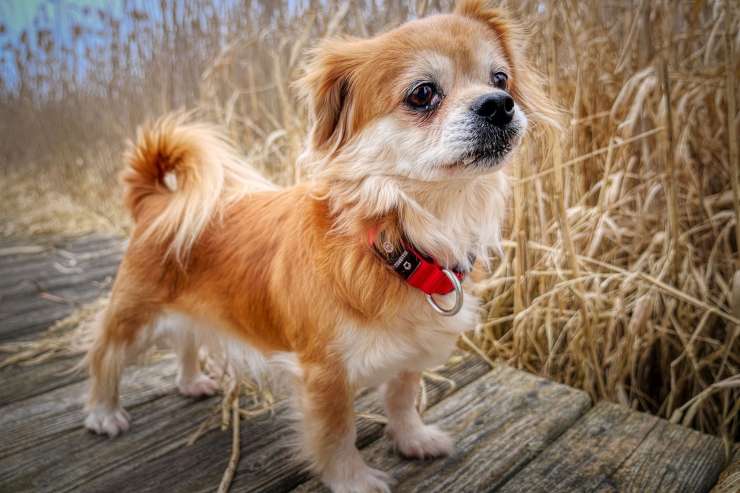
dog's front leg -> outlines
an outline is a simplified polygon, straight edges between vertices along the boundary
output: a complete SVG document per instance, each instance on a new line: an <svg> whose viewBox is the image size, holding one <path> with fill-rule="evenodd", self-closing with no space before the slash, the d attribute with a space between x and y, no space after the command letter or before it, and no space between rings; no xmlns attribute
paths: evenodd
<svg viewBox="0 0 740 493"><path fill-rule="evenodd" d="M385 410L388 418L387 431L394 441L396 448L404 457L422 459L449 455L454 448L452 439L444 432L432 425L425 425L422 420L416 407L416 403L420 389L421 375L417 372L402 372L385 384L384 393L384 400Z"/></svg>
<svg viewBox="0 0 740 493"><path fill-rule="evenodd" d="M355 418L353 408L353 391L347 380L345 371L341 364L330 364L324 363L302 364L303 372L300 382L300 397L299 410L301 414L299 434L301 451L313 470L320 475L322 480L334 493L389 492L388 482L389 478L385 473L367 466L355 444L356 440Z"/></svg>

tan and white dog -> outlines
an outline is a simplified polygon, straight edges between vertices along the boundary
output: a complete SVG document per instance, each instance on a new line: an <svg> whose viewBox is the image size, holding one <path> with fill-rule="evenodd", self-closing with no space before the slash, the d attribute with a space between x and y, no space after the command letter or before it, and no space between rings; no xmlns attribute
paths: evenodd
<svg viewBox="0 0 740 493"><path fill-rule="evenodd" d="M312 127L302 162L310 171L310 181L280 189L244 164L215 128L174 115L140 131L127 156L128 167L124 174L126 203L136 223L95 342L87 357L91 380L86 426L95 432L115 436L129 427L129 417L119 404L119 380L126 362L147 346L150 334L158 327L176 325L180 391L193 396L215 393L218 384L202 373L198 361L198 342L217 334L232 345L248 347L262 362L280 361L296 385L299 453L335 492L388 491L388 475L366 465L357 449L353 397L359 387L382 385L388 431L401 455L418 458L450 454L454 441L443 431L423 423L415 407L422 370L446 362L460 333L475 326L479 300L454 289L475 260L498 246L508 184L502 169L524 137L530 120L548 123L556 116L525 60L516 30L503 13L478 0L459 1L454 13L415 20L371 39L329 39L317 47L299 84L308 101ZM410 282L413 266L398 255L428 267L432 284ZM442 309L463 302L444 316L427 301L428 293Z"/></svg>

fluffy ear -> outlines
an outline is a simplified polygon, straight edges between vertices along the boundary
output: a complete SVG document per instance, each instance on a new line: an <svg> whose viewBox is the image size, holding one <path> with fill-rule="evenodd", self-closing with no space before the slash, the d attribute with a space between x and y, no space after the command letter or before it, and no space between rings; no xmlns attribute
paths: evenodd
<svg viewBox="0 0 740 493"><path fill-rule="evenodd" d="M490 7L488 1L484 0L460 0L456 3L454 13L480 21L489 26L497 36L502 46L506 57L509 62L513 62L514 52L514 48L520 43L521 39L517 39L519 34L518 26L509 18L507 13L502 9Z"/></svg>
<svg viewBox="0 0 740 493"><path fill-rule="evenodd" d="M491 29L499 41L512 71L511 76L511 92L515 99L521 103L530 119L543 124L554 130L560 128L561 113L545 92L545 83L536 71L529 64L526 55L524 30L503 10L491 7L487 0L459 0L456 4L454 13L476 20L485 24Z"/></svg>
<svg viewBox="0 0 740 493"><path fill-rule="evenodd" d="M360 57L356 54L359 41L348 39L326 39L309 54L310 58L305 70L305 75L295 83L307 102L311 127L309 141L314 150L331 153L341 146L352 132L352 113L351 102L354 82L353 77L360 63Z"/></svg>

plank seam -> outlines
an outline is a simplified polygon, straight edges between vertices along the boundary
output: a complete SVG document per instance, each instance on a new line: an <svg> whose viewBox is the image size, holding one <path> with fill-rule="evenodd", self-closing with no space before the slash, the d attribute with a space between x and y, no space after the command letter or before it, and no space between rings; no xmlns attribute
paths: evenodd
<svg viewBox="0 0 740 493"><path fill-rule="evenodd" d="M533 461L560 439L560 437L584 419L587 414L594 408L594 404L589 395L589 405L570 425L564 428L561 432L554 435L550 442L525 462L514 468L507 472L506 479L501 483L499 485L497 489L503 488L519 474L527 465Z"/></svg>
<svg viewBox="0 0 740 493"><path fill-rule="evenodd" d="M660 423L659 419L656 419L648 432L644 434L639 443L607 476L599 482L597 490L603 485L607 482L613 479L613 477L620 469L638 450L648 438L653 433Z"/></svg>

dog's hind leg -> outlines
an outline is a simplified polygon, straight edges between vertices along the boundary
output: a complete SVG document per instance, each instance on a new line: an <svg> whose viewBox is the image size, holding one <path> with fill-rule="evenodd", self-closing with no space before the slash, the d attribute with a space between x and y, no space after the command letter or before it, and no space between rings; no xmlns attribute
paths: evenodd
<svg viewBox="0 0 740 493"><path fill-rule="evenodd" d="M154 309L145 309L140 305L123 302L115 289L110 303L100 319L97 333L86 359L89 371L90 385L87 406L88 415L85 420L85 427L96 433L113 437L129 428L129 415L121 406L119 400L119 385L123 370L127 363L136 357L142 346L143 333L156 319L158 312Z"/></svg>
<svg viewBox="0 0 740 493"><path fill-rule="evenodd" d="M177 385L180 393L190 397L195 397L210 396L216 393L219 387L218 383L202 372L199 357L199 344L198 338L192 323L185 322L184 326L179 328L174 336L174 346L178 357L179 365L179 369L177 379Z"/></svg>

